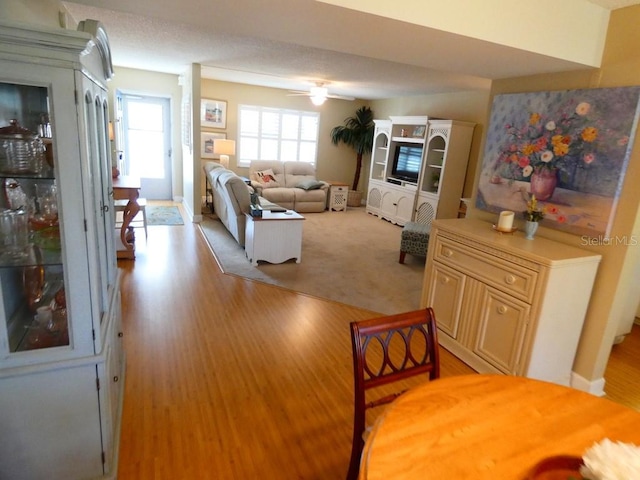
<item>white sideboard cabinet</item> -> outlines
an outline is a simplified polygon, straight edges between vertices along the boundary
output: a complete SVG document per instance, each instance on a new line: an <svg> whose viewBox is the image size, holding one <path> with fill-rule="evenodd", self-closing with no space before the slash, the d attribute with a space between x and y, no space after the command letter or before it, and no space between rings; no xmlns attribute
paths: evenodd
<svg viewBox="0 0 640 480"><path fill-rule="evenodd" d="M491 224L475 219L448 219L433 221L425 273L421 305L434 308L440 332L439 340L442 345L479 372L520 375L570 386L573 363L601 255L539 237L527 241L522 233L504 234L494 231Z"/></svg>
<svg viewBox="0 0 640 480"><path fill-rule="evenodd" d="M119 279L115 253L113 203L108 125L108 98L106 82L112 75L110 49L104 28L96 21L81 22L78 30L54 29L15 23L0 20L0 189L0 212L7 216L19 215L28 220L21 236L8 235L3 222L0 251L0 479L35 479L60 480L116 477L124 370Z"/></svg>

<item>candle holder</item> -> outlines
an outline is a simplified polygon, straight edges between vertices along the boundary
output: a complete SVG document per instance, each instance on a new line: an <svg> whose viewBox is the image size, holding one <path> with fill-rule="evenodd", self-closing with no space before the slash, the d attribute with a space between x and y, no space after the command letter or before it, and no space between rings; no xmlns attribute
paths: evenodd
<svg viewBox="0 0 640 480"><path fill-rule="evenodd" d="M512 234L517 231L517 227L513 227L509 229L504 229L494 224L492 226L494 230L501 234Z"/></svg>

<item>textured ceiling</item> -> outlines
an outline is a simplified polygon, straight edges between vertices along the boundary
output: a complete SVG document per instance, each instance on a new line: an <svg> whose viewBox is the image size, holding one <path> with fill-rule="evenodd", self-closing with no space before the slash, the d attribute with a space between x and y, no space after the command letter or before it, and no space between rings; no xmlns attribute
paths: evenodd
<svg viewBox="0 0 640 480"><path fill-rule="evenodd" d="M114 65L177 74L183 73L191 63L201 63L203 77L285 89L306 90L317 81L327 82L330 93L369 99L486 89L492 79L576 69L585 67L566 61L445 32L349 10L310 0L235 0L231 2L220 0L184 0L177 2L162 0L82 0L64 3L74 20L97 19L104 24L110 38ZM611 10L639 2L626 0L587 0Z"/></svg>

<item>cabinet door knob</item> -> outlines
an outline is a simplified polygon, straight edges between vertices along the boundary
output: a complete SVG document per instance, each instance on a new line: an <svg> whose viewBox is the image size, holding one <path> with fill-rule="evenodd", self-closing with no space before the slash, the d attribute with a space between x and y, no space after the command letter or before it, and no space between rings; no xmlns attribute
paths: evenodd
<svg viewBox="0 0 640 480"><path fill-rule="evenodd" d="M113 378L113 382L118 382L119 380L119 376L114 376Z"/></svg>
<svg viewBox="0 0 640 480"><path fill-rule="evenodd" d="M449 249L444 249L443 252L443 256L447 257L447 258L452 256L453 255L453 251Z"/></svg>
<svg viewBox="0 0 640 480"><path fill-rule="evenodd" d="M497 309L497 310L499 314L503 314L507 313L508 308L504 305L500 305Z"/></svg>
<svg viewBox="0 0 640 480"><path fill-rule="evenodd" d="M441 284L445 285L449 283L450 282L450 278L448 277L441 277Z"/></svg>
<svg viewBox="0 0 640 480"><path fill-rule="evenodd" d="M505 282L510 285L513 285L516 281L516 277L510 274L505 276Z"/></svg>
<svg viewBox="0 0 640 480"><path fill-rule="evenodd" d="M123 332L118 332L118 337L123 337Z"/></svg>

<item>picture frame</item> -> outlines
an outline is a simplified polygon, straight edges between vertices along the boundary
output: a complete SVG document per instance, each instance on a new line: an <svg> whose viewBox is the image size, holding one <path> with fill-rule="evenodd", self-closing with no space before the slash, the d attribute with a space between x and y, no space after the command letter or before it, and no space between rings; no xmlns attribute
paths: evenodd
<svg viewBox="0 0 640 480"><path fill-rule="evenodd" d="M226 139L226 133L206 132L201 132L201 158L206 159L219 159L219 155L214 154L214 144L215 140L222 139Z"/></svg>
<svg viewBox="0 0 640 480"><path fill-rule="evenodd" d="M226 127L227 105L226 101L214 99L201 99L201 110L200 114L201 122L201 126L205 127L225 129Z"/></svg>
<svg viewBox="0 0 640 480"><path fill-rule="evenodd" d="M425 134L426 128L426 126L422 125L420 126L416 126L413 131L412 136L414 138L423 138Z"/></svg>
<svg viewBox="0 0 640 480"><path fill-rule="evenodd" d="M640 86L605 88L506 94L494 96L479 180L476 208L495 213L506 210L517 212L521 219L533 194L545 214L542 226L586 237L610 236L640 113Z"/></svg>

